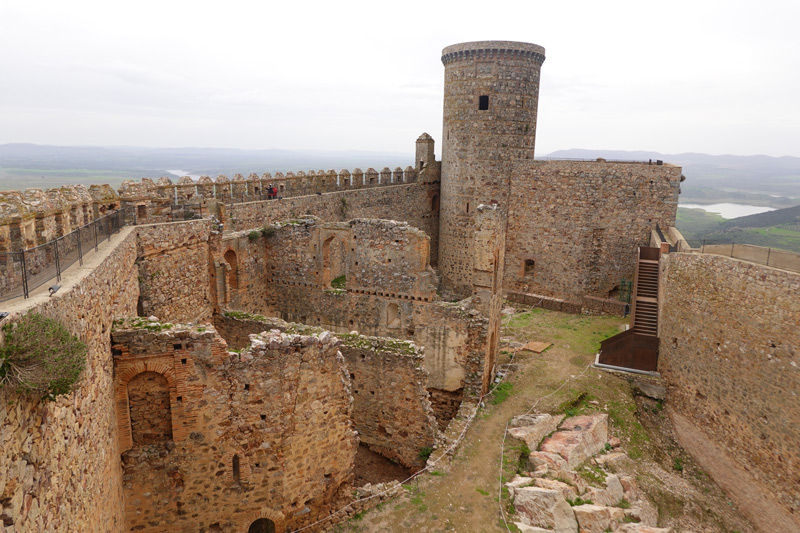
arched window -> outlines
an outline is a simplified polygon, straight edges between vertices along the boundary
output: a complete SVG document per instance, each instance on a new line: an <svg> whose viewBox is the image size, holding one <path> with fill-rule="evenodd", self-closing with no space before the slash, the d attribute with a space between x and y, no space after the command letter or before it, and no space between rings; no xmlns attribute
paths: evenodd
<svg viewBox="0 0 800 533"><path fill-rule="evenodd" d="M438 212L439 210L439 196L438 194L434 194L431 198L431 211L434 212Z"/></svg>
<svg viewBox="0 0 800 533"><path fill-rule="evenodd" d="M137 374L127 384L132 439L134 445L143 445L164 442L172 439L172 427L169 384L164 376L155 372L148 371Z"/></svg>
<svg viewBox="0 0 800 533"><path fill-rule="evenodd" d="M273 521L269 519L265 518L259 518L251 524L248 530L248 533L275 533L275 525Z"/></svg>

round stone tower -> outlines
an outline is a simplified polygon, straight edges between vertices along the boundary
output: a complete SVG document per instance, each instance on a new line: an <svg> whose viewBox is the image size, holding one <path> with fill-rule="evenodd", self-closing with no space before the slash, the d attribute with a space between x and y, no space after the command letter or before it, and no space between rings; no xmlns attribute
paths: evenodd
<svg viewBox="0 0 800 533"><path fill-rule="evenodd" d="M529 168L528 161L533 159L541 64L545 59L543 47L528 43L505 41L479 41L452 45L443 50L442 61L445 67L443 139L441 182L439 266L443 283L442 289L446 296L465 297L472 293L473 235L478 204L496 203L501 211L506 211L511 181L516 172Z"/></svg>

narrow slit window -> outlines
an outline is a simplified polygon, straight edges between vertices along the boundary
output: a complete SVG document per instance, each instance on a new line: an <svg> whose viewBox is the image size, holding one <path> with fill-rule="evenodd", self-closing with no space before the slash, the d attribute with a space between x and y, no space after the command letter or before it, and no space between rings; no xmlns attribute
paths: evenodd
<svg viewBox="0 0 800 533"><path fill-rule="evenodd" d="M482 95L480 96L479 97L479 110L488 110L489 108L489 96L487 95Z"/></svg>
<svg viewBox="0 0 800 533"><path fill-rule="evenodd" d="M232 461L233 481L238 484L240 481L240 476L241 472L240 467L240 459L238 455L234 455Z"/></svg>

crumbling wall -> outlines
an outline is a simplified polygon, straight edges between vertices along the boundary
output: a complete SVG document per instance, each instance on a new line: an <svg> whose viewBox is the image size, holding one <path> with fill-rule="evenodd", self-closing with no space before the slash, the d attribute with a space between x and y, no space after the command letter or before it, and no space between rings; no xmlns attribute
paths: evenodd
<svg viewBox="0 0 800 533"><path fill-rule="evenodd" d="M209 318L213 311L210 292L211 284L209 273L209 240L212 228L208 220L199 220L172 224L157 224L137 227L138 238L137 263L139 271L140 301L138 314L142 316L155 316L165 321L184 322L199 322Z"/></svg>
<svg viewBox="0 0 800 533"><path fill-rule="evenodd" d="M412 342L383 337L372 337L349 333L341 333L336 335L342 342L339 349L344 357L351 384L354 402L352 417L361 442L377 453L409 468L419 468L425 465L420 452L436 443L438 424L426 387L428 378L422 351ZM322 329L284 322L279 319L238 312L230 312L214 318L215 328L233 349L242 349L250 344L249 336L272 330L321 334Z"/></svg>
<svg viewBox="0 0 800 533"><path fill-rule="evenodd" d="M267 298L247 311L321 327L339 333L355 330L365 335L386 336L413 341L425 350L425 366L430 374L429 387L453 392L466 387L471 393L480 392L484 375L483 363L490 334L487 318L472 307L471 301L456 303L439 302L435 290L438 280L429 265L429 240L424 233L405 224L383 220L354 220L347 223L318 223L313 217L278 224L266 239L266 275ZM338 241L347 244L345 263L346 288L335 288L329 285L330 275L326 275L326 245Z"/></svg>
<svg viewBox="0 0 800 533"><path fill-rule="evenodd" d="M264 281L267 262L268 249L266 243L267 231L252 230L225 234L213 234L210 241L211 265L211 289L215 313L225 309L233 309L245 311L253 311L261 308L269 293L268 288Z"/></svg>
<svg viewBox="0 0 800 533"><path fill-rule="evenodd" d="M674 253L662 256L662 295L660 299L660 339L659 370L669 384L668 402L724 447L739 464L771 491L786 508L796 514L800 511L800 447L800 403L797 396L800 389L800 274L715 255Z"/></svg>
<svg viewBox="0 0 800 533"><path fill-rule="evenodd" d="M517 170L511 185L503 290L576 300L585 295L606 297L622 280L633 281L637 246L648 246L651 231L658 223L663 228L674 226L681 174L681 167L640 163L584 162L566 161L533 161Z"/></svg>
<svg viewBox="0 0 800 533"><path fill-rule="evenodd" d="M263 224L301 218L307 215L313 215L326 222L342 222L357 218L374 219L394 219L404 221L430 235L438 235L438 204L432 206L431 201L434 191L438 191L438 182L432 183L425 182L341 191L286 198L279 200L242 203L229 206L227 211L226 228L237 230L247 230L260 228ZM438 253L435 248L431 250L434 255Z"/></svg>
<svg viewBox="0 0 800 533"><path fill-rule="evenodd" d="M336 339L327 332L306 335L273 331L254 337L253 345L239 354L229 353L225 342L211 326L172 325L135 319L117 325L113 333L119 425L131 424L129 410L124 409L130 395L129 384L138 376L152 372L162 375L169 386L173 438L145 444L121 440L125 475L126 529L139 531L200 530L244 531L260 516L273 520L277 531L297 528L321 518L350 500L357 439L351 420L352 400L349 381ZM166 406L157 418L166 419Z"/></svg>
<svg viewBox="0 0 800 533"><path fill-rule="evenodd" d="M121 531L124 520L122 478L113 405L113 370L110 355L110 330L114 317L135 314L138 292L136 260L136 236L131 229L123 229L115 239L114 246L103 250L84 268L63 282L61 290L51 298L43 295L5 307L12 314L1 322L12 322L24 313L35 312L57 320L88 345L87 366L75 391L52 402L22 396L6 388L0 390L0 528L17 533L49 531Z"/></svg>

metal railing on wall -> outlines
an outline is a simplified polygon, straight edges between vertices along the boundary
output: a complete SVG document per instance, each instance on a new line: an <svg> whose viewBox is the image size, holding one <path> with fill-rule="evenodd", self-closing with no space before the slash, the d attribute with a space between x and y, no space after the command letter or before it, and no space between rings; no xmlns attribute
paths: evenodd
<svg viewBox="0 0 800 533"><path fill-rule="evenodd" d="M754 263L796 272L800 272L800 254L786 250L776 248L766 247L745 243L737 243L733 241L711 240L703 240L698 242L699 246L692 251L709 254L725 256Z"/></svg>
<svg viewBox="0 0 800 533"><path fill-rule="evenodd" d="M133 208L123 208L96 219L59 238L44 244L18 252L0 252L0 301L21 297L28 298L35 289L53 280L60 283L62 272L77 262L82 265L84 257L93 250L97 251L99 244L119 231L122 227L136 223ZM55 285L50 288L53 292L58 289Z"/></svg>

